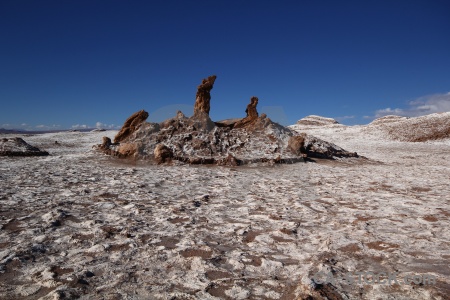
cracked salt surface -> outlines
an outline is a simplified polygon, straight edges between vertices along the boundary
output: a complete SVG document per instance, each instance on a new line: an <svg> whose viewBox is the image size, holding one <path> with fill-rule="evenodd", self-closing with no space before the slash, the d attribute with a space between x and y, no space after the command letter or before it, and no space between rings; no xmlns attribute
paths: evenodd
<svg viewBox="0 0 450 300"><path fill-rule="evenodd" d="M449 191L450 167L448 142L418 143L390 142L353 127L330 126L313 129L307 132L365 156L371 160L351 159L266 167L159 166L143 163L122 161L96 153L91 148L103 135L114 136L116 132L47 134L22 137L29 143L49 152L52 156L42 157L0 158L0 299L51 299L80 297L88 299L296 299L311 292L312 278L317 271L332 271L336 274L359 271L431 274L437 277L437 285L378 285L337 283L331 289L344 299L444 299L450 291L449 254Z"/></svg>

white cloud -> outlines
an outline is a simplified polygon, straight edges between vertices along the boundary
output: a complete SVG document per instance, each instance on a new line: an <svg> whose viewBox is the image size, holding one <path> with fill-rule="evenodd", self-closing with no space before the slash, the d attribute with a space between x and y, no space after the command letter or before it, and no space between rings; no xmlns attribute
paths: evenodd
<svg viewBox="0 0 450 300"><path fill-rule="evenodd" d="M415 117L435 113L445 112L450 111L450 92L445 94L435 94L421 97L417 99L413 100L408 103L409 107L403 109L401 108L396 108L392 109L388 107L388 108L377 110L375 113L375 118L379 118L388 115L396 115L408 117Z"/></svg>
<svg viewBox="0 0 450 300"><path fill-rule="evenodd" d="M60 129L61 126L59 125L54 124L52 125L46 125L40 124L42 125L37 125L34 127L40 130L55 130Z"/></svg>
<svg viewBox="0 0 450 300"><path fill-rule="evenodd" d="M74 129L85 129L89 128L88 125L82 124L83 125L77 124L76 125L72 125L71 128Z"/></svg>
<svg viewBox="0 0 450 300"><path fill-rule="evenodd" d="M377 110L375 113L375 117L378 118L388 115L398 115L403 116L404 112L404 110L399 108L391 109L389 106L388 108Z"/></svg>
<svg viewBox="0 0 450 300"><path fill-rule="evenodd" d="M115 129L119 127L120 126L117 126L113 124L105 124L101 122L96 122L95 128L96 127L98 129Z"/></svg>

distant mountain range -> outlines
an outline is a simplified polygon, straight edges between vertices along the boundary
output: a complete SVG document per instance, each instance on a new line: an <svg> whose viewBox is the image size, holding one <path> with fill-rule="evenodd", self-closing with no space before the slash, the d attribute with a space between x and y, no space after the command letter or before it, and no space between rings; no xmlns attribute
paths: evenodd
<svg viewBox="0 0 450 300"><path fill-rule="evenodd" d="M24 130L16 129L8 129L0 128L0 134L41 134L48 133L67 132L81 132L100 131L104 131L101 129L94 128L80 129L71 129L61 130L33 131Z"/></svg>

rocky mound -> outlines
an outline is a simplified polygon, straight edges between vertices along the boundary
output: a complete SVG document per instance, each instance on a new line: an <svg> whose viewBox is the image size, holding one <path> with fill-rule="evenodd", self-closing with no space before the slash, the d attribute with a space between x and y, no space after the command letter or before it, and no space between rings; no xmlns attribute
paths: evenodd
<svg viewBox="0 0 450 300"><path fill-rule="evenodd" d="M296 124L300 125L311 126L322 126L340 124L339 122L332 118L328 118L320 116L314 115L310 115L308 116L303 118L299 120L298 120Z"/></svg>
<svg viewBox="0 0 450 300"><path fill-rule="evenodd" d="M102 144L97 147L107 154L122 157L131 157L141 159L153 159L159 163L170 162L174 160L192 164L238 165L249 163L290 163L303 161L306 156L323 158L346 157L355 157L357 153L350 153L336 146L305 134L300 135L296 132L274 122L263 113L260 117L257 111L258 97L252 97L245 111L247 116L241 119L231 119L215 123L209 118L210 100L210 92L217 76L210 76L202 81L198 88L193 116L189 118L179 111L175 117L158 124L144 121L149 115L143 110L132 115L125 123L122 129L112 143L110 139L105 137Z"/></svg>
<svg viewBox="0 0 450 300"><path fill-rule="evenodd" d="M374 120L368 125L378 125L391 123L401 121L408 119L405 117L394 115L388 115Z"/></svg>
<svg viewBox="0 0 450 300"><path fill-rule="evenodd" d="M319 158L337 158L354 157L356 158L360 156L355 152L349 152L338 146L332 143L325 141L314 136L303 133L300 135L304 137L304 151L308 157Z"/></svg>
<svg viewBox="0 0 450 300"><path fill-rule="evenodd" d="M32 146L26 142L21 138L16 137L14 138L2 138L0 141L0 156L45 156L50 154L45 151L41 151L39 148Z"/></svg>
<svg viewBox="0 0 450 300"><path fill-rule="evenodd" d="M450 138L450 112L446 112L444 113L437 113L419 117L408 118L396 116L389 116L374 120L368 127L375 129L380 130L391 139L402 141L415 142L421 142L441 139Z"/></svg>

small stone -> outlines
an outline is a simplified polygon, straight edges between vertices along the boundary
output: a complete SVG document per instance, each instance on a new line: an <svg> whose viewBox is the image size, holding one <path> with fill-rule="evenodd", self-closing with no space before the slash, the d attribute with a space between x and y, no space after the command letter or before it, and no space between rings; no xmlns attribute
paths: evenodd
<svg viewBox="0 0 450 300"><path fill-rule="evenodd" d="M95 276L95 274L94 273L90 271L86 271L85 274L85 276L89 278Z"/></svg>
<svg viewBox="0 0 450 300"><path fill-rule="evenodd" d="M57 227L61 226L61 224L60 220L56 220L52 222L49 224L53 227Z"/></svg>
<svg viewBox="0 0 450 300"><path fill-rule="evenodd" d="M77 283L85 285L89 285L89 284L85 279L79 278L77 282Z"/></svg>
<svg viewBox="0 0 450 300"><path fill-rule="evenodd" d="M32 246L31 250L32 252L41 253L45 253L46 251L45 247L41 244L36 244Z"/></svg>

